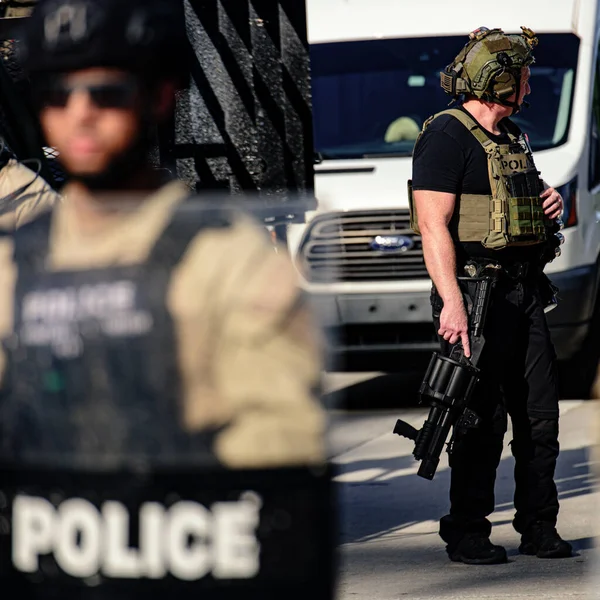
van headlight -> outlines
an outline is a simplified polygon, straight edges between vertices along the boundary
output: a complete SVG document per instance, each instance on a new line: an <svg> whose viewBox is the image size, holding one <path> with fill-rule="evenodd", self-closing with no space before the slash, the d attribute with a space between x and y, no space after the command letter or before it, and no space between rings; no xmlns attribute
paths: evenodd
<svg viewBox="0 0 600 600"><path fill-rule="evenodd" d="M565 228L573 226L577 224L577 188L578 180L576 175L571 181L557 188L557 190L562 196L564 204L564 209L561 218Z"/></svg>

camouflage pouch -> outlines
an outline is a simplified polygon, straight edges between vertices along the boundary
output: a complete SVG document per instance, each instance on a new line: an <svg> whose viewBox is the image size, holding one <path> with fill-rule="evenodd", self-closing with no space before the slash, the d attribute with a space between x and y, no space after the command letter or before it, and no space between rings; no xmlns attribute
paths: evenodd
<svg viewBox="0 0 600 600"><path fill-rule="evenodd" d="M414 197L412 184L412 180L408 180L407 184L408 198L410 218L410 226L415 234L420 235L420 231L418 227L418 220L416 211L414 203Z"/></svg>

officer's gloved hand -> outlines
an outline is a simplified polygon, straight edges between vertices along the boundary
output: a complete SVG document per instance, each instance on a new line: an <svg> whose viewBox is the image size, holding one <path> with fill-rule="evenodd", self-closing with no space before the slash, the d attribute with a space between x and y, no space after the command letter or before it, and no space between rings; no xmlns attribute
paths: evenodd
<svg viewBox="0 0 600 600"><path fill-rule="evenodd" d="M561 254L561 246L564 242L565 239L561 231L565 227L561 219L555 219L547 230L547 239L541 258L542 265L545 265L551 262Z"/></svg>

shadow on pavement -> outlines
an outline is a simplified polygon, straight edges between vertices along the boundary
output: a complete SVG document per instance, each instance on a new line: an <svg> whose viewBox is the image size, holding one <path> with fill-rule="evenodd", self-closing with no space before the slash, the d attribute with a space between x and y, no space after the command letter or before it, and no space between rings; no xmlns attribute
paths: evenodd
<svg viewBox="0 0 600 600"><path fill-rule="evenodd" d="M347 478L361 471L366 474L372 472L373 476L364 481L338 483L339 503L341 507L340 543L365 542L384 536L401 536L403 529L413 524L425 521L437 521L447 511L450 469L439 470L433 481L427 481L407 471L417 464L411 455L386 459L362 460L338 465L339 472ZM563 450L559 457L555 478L561 499L589 494L596 490L587 466L588 456L586 449ZM496 510L512 510L514 487L513 477L514 459L510 456L502 460L497 472L497 482L505 481L496 487Z"/></svg>
<svg viewBox="0 0 600 600"><path fill-rule="evenodd" d="M586 576L589 572L588 566L576 556L564 559L543 559L517 554L516 558L510 555L508 564L483 567L484 572L477 573L477 577L473 572L473 566L459 565L445 581L429 582L420 589L412 589L413 597L449 597L456 598L458 593L462 597L474 592L488 598L490 590L496 590L501 593L503 598L508 598L505 591L514 590L516 598L519 587L523 592L537 590L537 594L532 597L546 598L548 588L554 588L561 596L552 594L553 598L582 597L586 587ZM584 544L589 543L590 538L586 538ZM487 593L483 592L482 587L485 587Z"/></svg>
<svg viewBox="0 0 600 600"><path fill-rule="evenodd" d="M348 569L354 568L355 560L368 562L369 579L386 580L386 592L390 586L390 571L396 575L395 593L390 598L409 598L413 600L433 599L440 600L476 599L543 598L584 598L592 561L584 561L576 556L564 559L540 559L536 557L509 554L508 564L477 566L450 562L442 546L438 549L432 550L407 540L401 553L389 546L374 545L368 548L352 549L356 554L353 558L351 553L345 560ZM591 539L580 540L584 546L590 545ZM368 597L357 593L358 598ZM422 575L415 575L421 569ZM359 586L353 583L353 590Z"/></svg>
<svg viewBox="0 0 600 600"><path fill-rule="evenodd" d="M354 410L380 410L394 408L413 407L418 404L418 392L425 370L419 371L379 375L371 379L323 395L322 399L325 406L329 409Z"/></svg>
<svg viewBox="0 0 600 600"><path fill-rule="evenodd" d="M335 371L354 372L366 372L403 373L414 371L423 374L431 358L432 352L419 351L408 353L380 352L370 351L355 355L342 356L330 355L328 358L328 364L331 370Z"/></svg>
<svg viewBox="0 0 600 600"><path fill-rule="evenodd" d="M418 355L409 363L395 363L389 357L381 359L374 358L365 363L363 358L359 364L347 364L345 370L333 371L336 375L367 373L377 373L377 376L322 395L323 404L329 409L348 410L383 410L417 406L419 402L418 392L430 360L431 356ZM573 395L573 374L566 375L562 373L561 392L561 399L582 399L586 395ZM568 378L569 391L566 390L565 378Z"/></svg>

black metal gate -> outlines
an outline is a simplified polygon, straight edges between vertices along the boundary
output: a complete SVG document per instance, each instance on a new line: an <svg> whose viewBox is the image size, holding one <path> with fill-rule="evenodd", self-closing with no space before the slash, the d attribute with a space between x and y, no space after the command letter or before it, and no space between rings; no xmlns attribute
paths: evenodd
<svg viewBox="0 0 600 600"><path fill-rule="evenodd" d="M255 192L248 197L260 199L265 213L297 213L314 207L313 184L313 142L309 56L305 4L304 0L183 0L186 29L192 52L191 85L179 96L175 123L160 135L161 163L175 168L178 176L200 192L206 190L225 190L232 193Z"/></svg>
<svg viewBox="0 0 600 600"><path fill-rule="evenodd" d="M40 173L49 184L58 187L64 178L62 172L56 163L53 149L43 147L43 137L33 109L29 102L29 84L16 58L16 50L18 29L24 18L0 18L0 146L7 145L10 153L15 155L19 160L36 159L40 161ZM9 11L10 5L4 8L5 13Z"/></svg>
<svg viewBox="0 0 600 600"><path fill-rule="evenodd" d="M310 71L305 0L171 0L181 2L189 53L190 87L179 92L175 119L159 130L156 160L199 192L218 191L236 195L244 192L261 215L276 220L302 220L305 211L314 208L314 162ZM0 19L0 52L6 53L0 69L0 130L19 158L43 158L45 176L52 182L61 180L59 172L50 173L54 161L44 162L39 131L32 113L23 105L24 91L19 87L28 85L14 61L12 35L21 19ZM22 0L21 5L34 6L35 0Z"/></svg>

